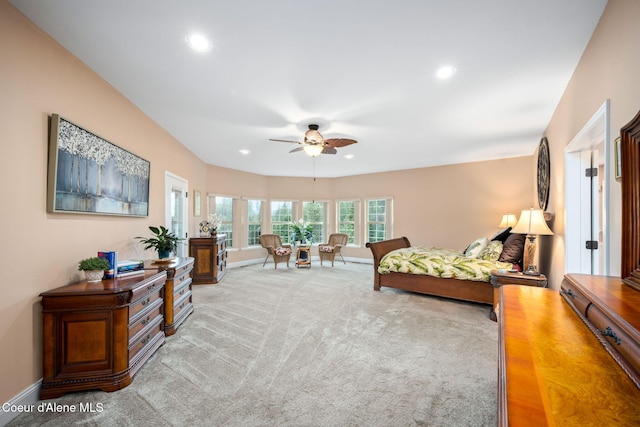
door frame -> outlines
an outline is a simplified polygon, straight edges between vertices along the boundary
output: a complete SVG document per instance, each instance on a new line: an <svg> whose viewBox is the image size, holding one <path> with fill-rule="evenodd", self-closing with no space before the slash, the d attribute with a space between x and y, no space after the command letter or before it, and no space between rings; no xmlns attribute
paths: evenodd
<svg viewBox="0 0 640 427"><path fill-rule="evenodd" d="M609 185L611 166L610 151L610 103L607 99L565 148L564 160L565 168L565 216L564 220L565 228L565 273L580 273L591 274L591 265L585 265L585 250L584 233L585 223L591 224L591 210L585 208L586 202L581 182L584 178L584 153L592 151L602 143L604 148L602 155L604 162L604 168L600 214L602 215L602 245L599 249L602 261L597 275L609 275L610 268L611 219L609 214L610 198Z"/></svg>
<svg viewBox="0 0 640 427"><path fill-rule="evenodd" d="M178 189L184 193L184 202L182 206L181 218L185 235L177 237L185 239L178 244L178 251L177 256L186 256L188 252L187 250L188 240L188 206L188 180L185 179L169 171L165 171L165 227L171 230L172 228L171 201L171 196L174 189Z"/></svg>

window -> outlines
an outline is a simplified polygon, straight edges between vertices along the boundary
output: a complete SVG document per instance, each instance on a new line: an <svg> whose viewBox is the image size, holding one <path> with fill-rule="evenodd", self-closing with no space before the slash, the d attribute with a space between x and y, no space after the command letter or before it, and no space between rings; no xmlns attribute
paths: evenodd
<svg viewBox="0 0 640 427"><path fill-rule="evenodd" d="M306 222L311 224L313 228L314 238L314 243L320 243L326 240L326 206L326 202L303 202L303 220Z"/></svg>
<svg viewBox="0 0 640 427"><path fill-rule="evenodd" d="M247 202L247 227L248 245L251 246L260 244L259 239L262 230L263 208L263 200L255 200L249 199Z"/></svg>
<svg viewBox="0 0 640 427"><path fill-rule="evenodd" d="M221 224L217 231L226 235L227 246L234 247L233 238L233 198L220 196L215 196L215 206L214 211L217 217L221 222Z"/></svg>
<svg viewBox="0 0 640 427"><path fill-rule="evenodd" d="M337 232L349 235L348 242L350 244L356 244L356 201L352 200L338 201L337 226Z"/></svg>
<svg viewBox="0 0 640 427"><path fill-rule="evenodd" d="M391 210L391 199L372 199L367 201L367 212L366 216L367 220L367 235L369 243L384 240L391 235L389 227Z"/></svg>
<svg viewBox="0 0 640 427"><path fill-rule="evenodd" d="M292 216L292 209L293 203L290 201L271 201L271 216L272 230L273 234L277 234L281 237L282 243L290 243Z"/></svg>

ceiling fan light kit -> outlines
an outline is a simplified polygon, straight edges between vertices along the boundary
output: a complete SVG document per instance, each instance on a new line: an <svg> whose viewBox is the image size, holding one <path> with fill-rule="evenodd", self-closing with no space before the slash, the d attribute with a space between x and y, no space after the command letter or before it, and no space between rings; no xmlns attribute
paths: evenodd
<svg viewBox="0 0 640 427"><path fill-rule="evenodd" d="M305 133L304 142L278 139L270 139L270 141L285 142L299 144L303 146L291 150L290 153L301 151L305 151L309 156L314 157L318 156L320 154L336 154L337 152L336 148L339 148L357 143L356 140L345 138L336 138L324 139L318 130L319 126L316 124L308 124L309 129Z"/></svg>
<svg viewBox="0 0 640 427"><path fill-rule="evenodd" d="M316 157L317 156L323 152L323 146L318 144L313 144L315 145L308 144L310 145L306 145L302 148L304 149L305 153L312 157Z"/></svg>

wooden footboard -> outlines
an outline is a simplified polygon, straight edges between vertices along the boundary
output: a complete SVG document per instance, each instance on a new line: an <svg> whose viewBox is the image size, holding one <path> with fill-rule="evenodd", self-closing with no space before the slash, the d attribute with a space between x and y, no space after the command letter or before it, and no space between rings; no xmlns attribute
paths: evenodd
<svg viewBox="0 0 640 427"><path fill-rule="evenodd" d="M399 238L392 239L376 242L367 242L366 245L371 251L373 255L374 267L374 290L380 290L381 282L381 275L378 271L378 267L382 258L388 253L394 250L404 248L410 247L410 243L407 237L401 237Z"/></svg>
<svg viewBox="0 0 640 427"><path fill-rule="evenodd" d="M379 291L382 286L431 295L487 304L493 304L494 296L493 284L487 282L469 281L447 278L442 278L423 275L417 275L405 273L397 273L381 274L377 272L380 261L384 255L393 250L410 247L409 239L402 237L373 243L367 243L366 247L371 249L374 261L374 290Z"/></svg>

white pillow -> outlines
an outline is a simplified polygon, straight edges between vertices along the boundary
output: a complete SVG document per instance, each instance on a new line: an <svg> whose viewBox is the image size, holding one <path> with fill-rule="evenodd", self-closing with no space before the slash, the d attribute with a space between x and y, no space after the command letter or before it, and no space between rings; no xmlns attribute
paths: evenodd
<svg viewBox="0 0 640 427"><path fill-rule="evenodd" d="M477 258L478 256L489 243L489 239L487 237L479 238L470 244L465 251L464 255L468 258Z"/></svg>

